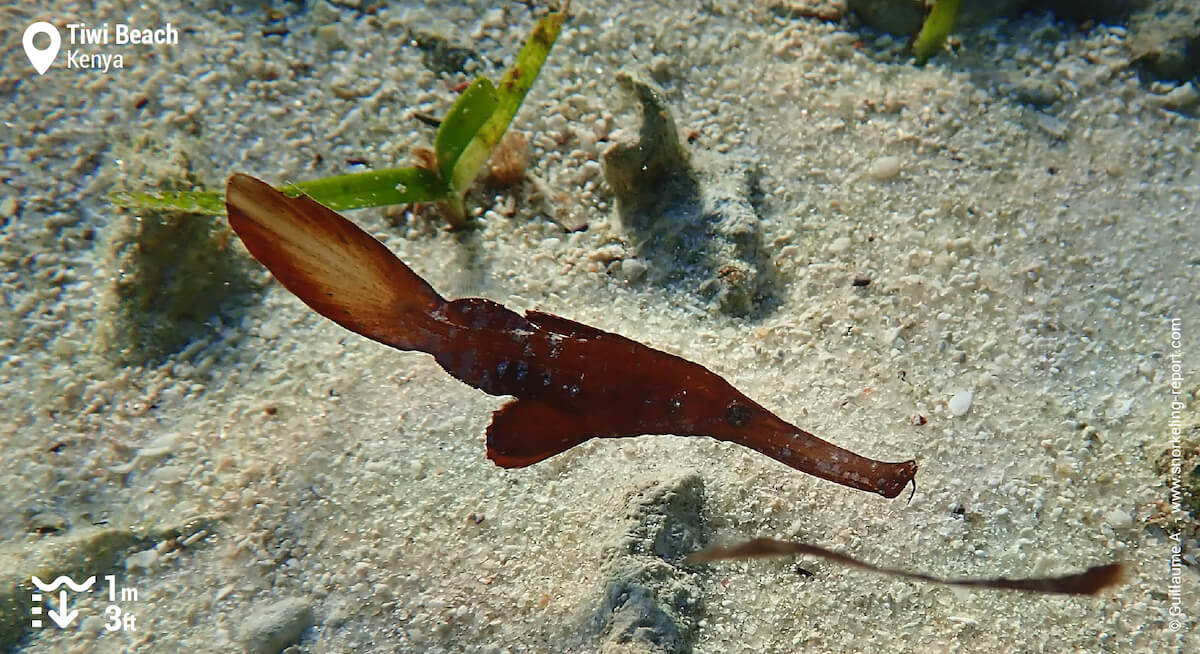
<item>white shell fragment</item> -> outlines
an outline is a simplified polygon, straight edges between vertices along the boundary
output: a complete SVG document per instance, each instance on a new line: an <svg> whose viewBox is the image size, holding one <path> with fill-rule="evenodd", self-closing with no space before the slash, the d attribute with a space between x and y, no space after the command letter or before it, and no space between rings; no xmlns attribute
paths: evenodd
<svg viewBox="0 0 1200 654"><path fill-rule="evenodd" d="M1114 509L1105 514L1104 519L1111 527L1118 529L1126 529L1133 525L1133 517L1127 512L1120 509Z"/></svg>
<svg viewBox="0 0 1200 654"><path fill-rule="evenodd" d="M949 400L948 407L952 415L957 416L965 415L970 410L974 395L973 391L965 390L957 393Z"/></svg>

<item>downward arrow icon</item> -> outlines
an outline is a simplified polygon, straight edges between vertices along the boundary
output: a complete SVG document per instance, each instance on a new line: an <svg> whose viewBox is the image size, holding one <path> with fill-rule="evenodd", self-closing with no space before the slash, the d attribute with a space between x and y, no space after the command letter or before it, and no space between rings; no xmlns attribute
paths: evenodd
<svg viewBox="0 0 1200 654"><path fill-rule="evenodd" d="M67 610L67 591L63 590L59 594L58 610L51 609L46 613L60 628L64 628L70 624L78 615L78 610Z"/></svg>

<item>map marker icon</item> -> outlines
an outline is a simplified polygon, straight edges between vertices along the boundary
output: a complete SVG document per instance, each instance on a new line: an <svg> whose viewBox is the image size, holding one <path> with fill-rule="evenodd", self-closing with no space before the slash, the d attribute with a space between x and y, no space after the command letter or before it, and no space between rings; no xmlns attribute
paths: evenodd
<svg viewBox="0 0 1200 654"><path fill-rule="evenodd" d="M45 21L37 21L28 26L23 35L22 42L25 52L38 74L42 75L48 70L58 54L61 44L61 37L55 26ZM44 34L49 37L49 45L44 49L38 49L34 44L34 38L40 34Z"/></svg>

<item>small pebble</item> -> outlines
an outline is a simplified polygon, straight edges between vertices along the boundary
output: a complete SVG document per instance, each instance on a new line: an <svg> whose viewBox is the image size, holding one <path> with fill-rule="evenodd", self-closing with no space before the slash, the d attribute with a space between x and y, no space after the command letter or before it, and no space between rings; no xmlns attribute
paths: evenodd
<svg viewBox="0 0 1200 654"><path fill-rule="evenodd" d="M891 179L897 176L903 167L900 158L893 156L884 156L874 161L869 167L866 174L871 178L877 181L883 181Z"/></svg>
<svg viewBox="0 0 1200 654"><path fill-rule="evenodd" d="M501 28L505 26L505 18L503 9L497 8L493 8L485 13L480 23L481 27L486 28Z"/></svg>
<svg viewBox="0 0 1200 654"><path fill-rule="evenodd" d="M1133 522L1132 516L1128 513L1119 509L1115 509L1105 514L1105 521L1112 527L1118 529L1123 529L1132 526Z"/></svg>
<svg viewBox="0 0 1200 654"><path fill-rule="evenodd" d="M339 50L344 49L345 44L338 24L328 24L316 29L317 39L329 50Z"/></svg>
<svg viewBox="0 0 1200 654"><path fill-rule="evenodd" d="M1190 82L1179 86L1162 96L1161 99L1162 106L1168 109L1176 111L1185 111L1195 108L1200 107L1200 91Z"/></svg>
<svg viewBox="0 0 1200 654"><path fill-rule="evenodd" d="M827 246L827 249L834 254L840 254L850 249L852 242L850 238L842 236L836 239Z"/></svg>
<svg viewBox="0 0 1200 654"><path fill-rule="evenodd" d="M1057 85L1046 79L1034 78L1025 78L1016 84L1012 90L1012 95L1020 102L1037 107L1044 107L1052 105L1060 99L1061 91Z"/></svg>
<svg viewBox="0 0 1200 654"><path fill-rule="evenodd" d="M635 282L645 275L647 268L646 264L637 259L626 259L620 262L619 273L620 278L629 283Z"/></svg>
<svg viewBox="0 0 1200 654"><path fill-rule="evenodd" d="M151 548L146 550L132 554L126 557L124 564L127 572L138 568L145 570L151 569L159 559L159 554L155 549Z"/></svg>
<svg viewBox="0 0 1200 654"><path fill-rule="evenodd" d="M277 654L285 648L298 642L304 630L313 625L313 613L311 605L308 601L300 598L289 598L257 608L247 616L237 631L238 639L250 654Z"/></svg>
<svg viewBox="0 0 1200 654"><path fill-rule="evenodd" d="M17 200L15 195L9 195L0 202L0 218L5 218L5 219L13 217L17 211Z"/></svg>
<svg viewBox="0 0 1200 654"><path fill-rule="evenodd" d="M973 391L960 391L949 400L948 407L953 416L964 416L970 409L974 395Z"/></svg>

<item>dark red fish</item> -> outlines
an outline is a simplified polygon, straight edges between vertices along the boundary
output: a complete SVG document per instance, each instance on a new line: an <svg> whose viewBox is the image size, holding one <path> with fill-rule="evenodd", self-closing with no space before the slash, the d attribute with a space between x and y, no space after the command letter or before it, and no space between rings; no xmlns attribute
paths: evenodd
<svg viewBox="0 0 1200 654"><path fill-rule="evenodd" d="M340 215L305 196L289 197L265 183L245 175L233 175L228 182L226 200L229 223L251 252L281 283L314 310L354 332L399 349L427 352L452 376L489 394L516 397L496 412L487 431L488 458L504 468L528 466L596 437L629 437L647 434L707 436L744 445L794 468L837 483L893 498L912 482L917 469L915 461L891 463L872 460L836 446L783 421L702 366L629 339L547 313L528 311L523 316L485 298L446 300L378 241Z"/></svg>

